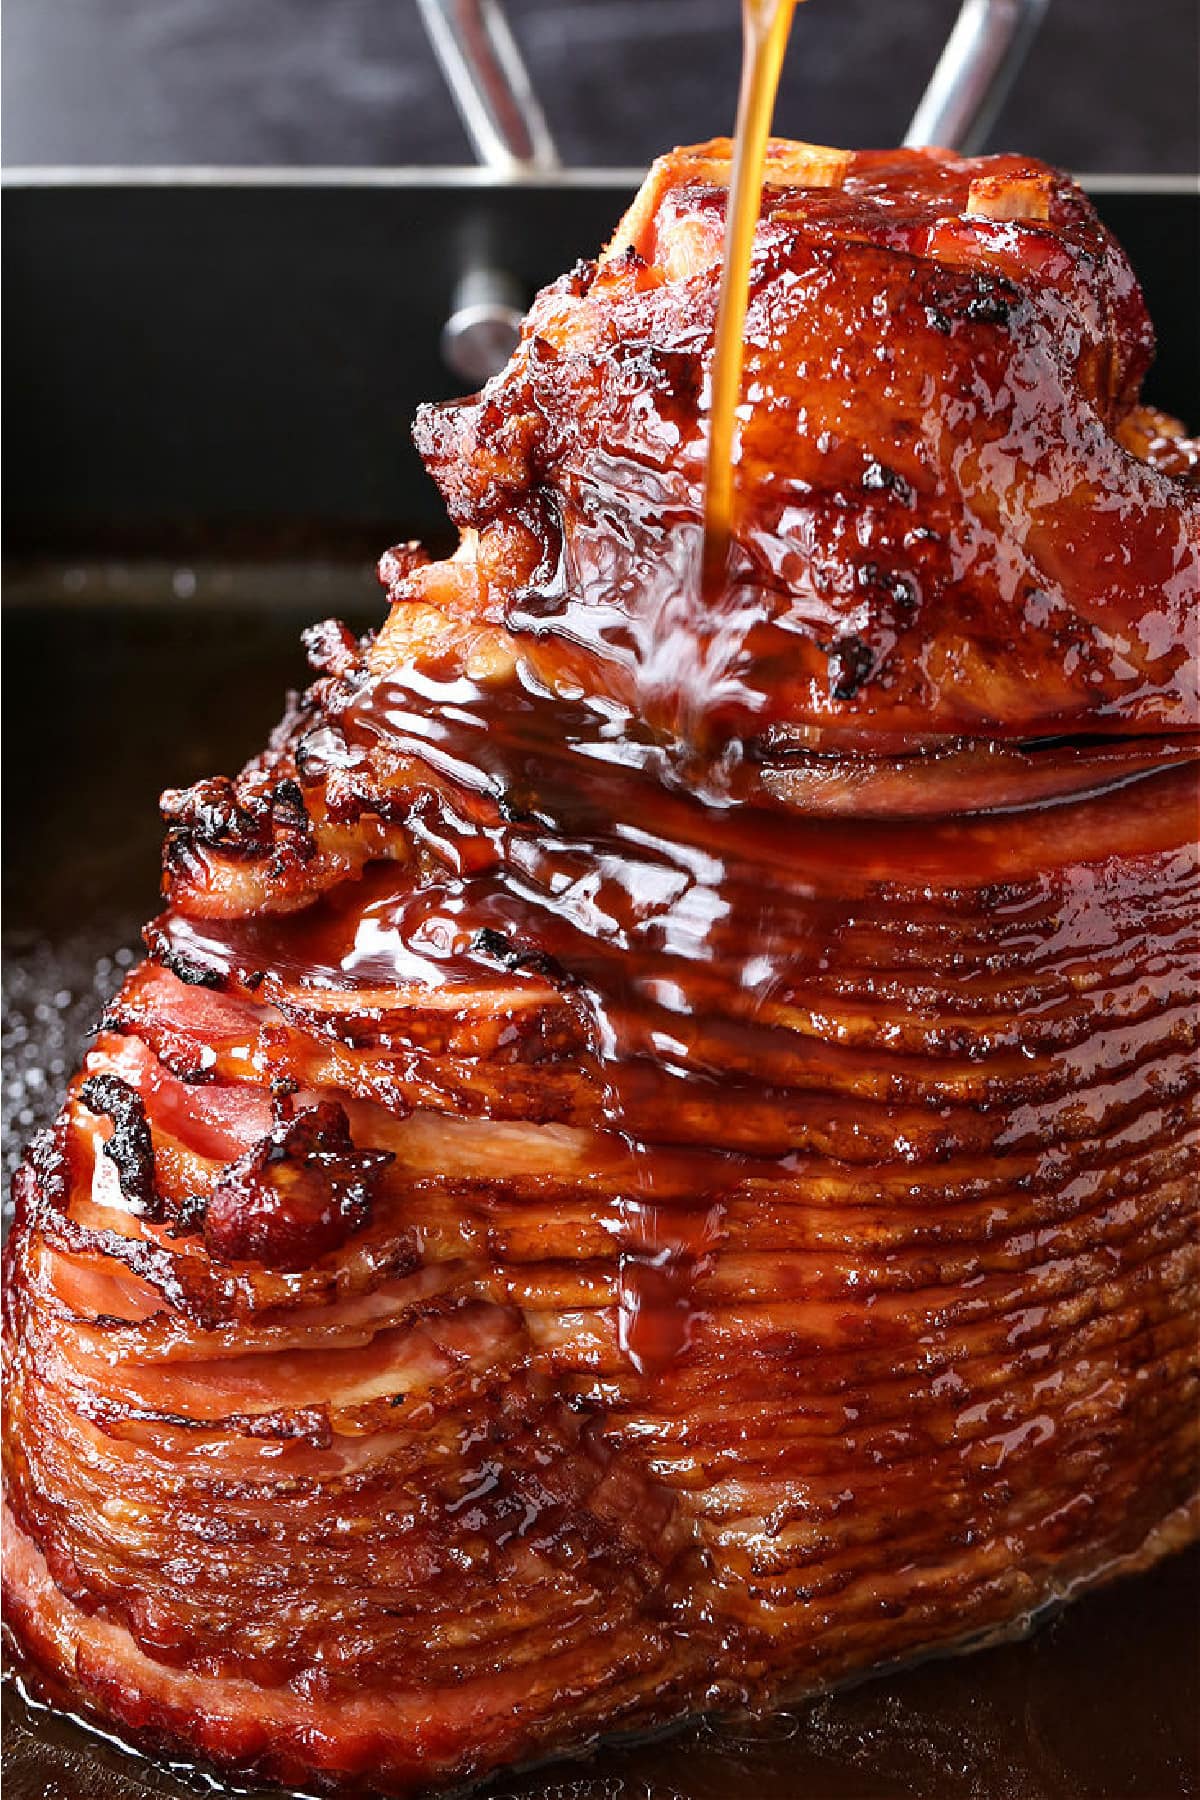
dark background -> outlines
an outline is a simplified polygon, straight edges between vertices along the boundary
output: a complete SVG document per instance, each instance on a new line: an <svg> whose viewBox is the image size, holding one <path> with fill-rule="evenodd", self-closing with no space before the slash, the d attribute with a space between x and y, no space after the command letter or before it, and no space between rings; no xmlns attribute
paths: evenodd
<svg viewBox="0 0 1200 1800"><path fill-rule="evenodd" d="M467 146L424 36L415 0L9 0L5 9L3 154L8 164L427 164L469 161ZM739 64L739 0L509 0L509 13L563 156L571 164L639 165L673 142L695 141L729 129ZM1042 32L993 136L993 148L1018 148L1080 171L1190 172L1200 164L1197 85L1200 15L1198 0L1051 0ZM777 116L779 133L852 147L898 141L958 9L958 0L809 0L798 18Z"/></svg>

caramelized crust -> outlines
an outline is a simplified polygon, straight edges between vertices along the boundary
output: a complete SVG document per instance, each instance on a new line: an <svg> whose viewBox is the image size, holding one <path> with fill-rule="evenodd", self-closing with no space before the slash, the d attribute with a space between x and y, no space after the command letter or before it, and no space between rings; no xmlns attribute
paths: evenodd
<svg viewBox="0 0 1200 1800"><path fill-rule="evenodd" d="M479 585L460 592L461 607L533 633L580 682L671 723L699 704L715 737L752 737L766 726L874 748L936 733L1015 738L1058 732L1194 729L1197 713L1197 593L1200 589L1200 494L1137 457L1138 435L1123 433L1153 342L1133 273L1078 187L1018 157L963 160L938 152L855 153L837 186L791 187L779 144L756 241L743 390L751 401L738 443L736 558L719 633L692 603L701 524L708 357L716 305L725 192L709 154L664 160L616 241L622 252L580 269L537 299L514 363L478 399L422 410L416 438L458 524L479 533ZM695 666L678 668L678 638L688 641ZM1022 211L1012 196L1033 192L1039 206Z"/></svg>
<svg viewBox="0 0 1200 1800"><path fill-rule="evenodd" d="M1172 1549L1194 1530L1197 1444L1197 724L1193 693L1198 499L1182 429L1137 405L1151 334L1130 269L1076 187L1032 162L773 145L755 260L733 558L727 592L699 600L700 485L727 148L718 142L662 160L604 256L540 295L511 366L475 400L423 412L417 438L464 535L444 564L401 545L380 564L392 611L363 645L332 621L307 636L317 680L247 771L166 796L165 907L49 1133L22 1166L6 1283L6 1616L49 1693L138 1739L248 1774L410 1793L703 1708L759 1707L895 1659L1017 1627L1045 1605Z"/></svg>

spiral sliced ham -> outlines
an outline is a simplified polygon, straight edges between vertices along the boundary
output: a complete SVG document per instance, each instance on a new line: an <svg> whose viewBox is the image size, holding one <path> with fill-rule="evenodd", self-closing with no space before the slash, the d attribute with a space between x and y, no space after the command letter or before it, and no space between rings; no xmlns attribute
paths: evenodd
<svg viewBox="0 0 1200 1800"><path fill-rule="evenodd" d="M359 643L332 621L308 634L317 680L247 771L166 796L165 904L52 1129L29 1148L7 1257L6 1618L46 1693L146 1746L293 1783L351 1781L401 1796L699 1710L764 1706L899 1658L1005 1631L1086 1585L1147 1563L1193 1533L1197 1467L1197 624L1200 516L1194 447L1137 396L1153 343L1135 278L1077 187L1033 162L910 152L843 157L840 188L810 186L813 153L776 143L756 241L732 551L725 591L700 598L702 467L728 147L717 143L663 159L606 252L538 297L511 366L474 400L423 411L416 437L463 536L448 563L401 545L380 564L392 606L379 633Z"/></svg>

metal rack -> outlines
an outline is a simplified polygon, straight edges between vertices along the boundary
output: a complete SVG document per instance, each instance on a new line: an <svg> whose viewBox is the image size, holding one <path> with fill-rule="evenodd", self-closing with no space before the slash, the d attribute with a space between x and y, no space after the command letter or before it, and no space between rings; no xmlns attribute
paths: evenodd
<svg viewBox="0 0 1200 1800"><path fill-rule="evenodd" d="M481 166L502 180L550 175L563 166L500 0L419 0L423 21L464 127ZM973 154L980 149L1021 67L1049 0L966 0L906 132L905 143L916 146L935 144ZM525 298L509 269L476 259L461 271L441 333L442 354L451 370L473 386L481 383L503 366L516 343Z"/></svg>

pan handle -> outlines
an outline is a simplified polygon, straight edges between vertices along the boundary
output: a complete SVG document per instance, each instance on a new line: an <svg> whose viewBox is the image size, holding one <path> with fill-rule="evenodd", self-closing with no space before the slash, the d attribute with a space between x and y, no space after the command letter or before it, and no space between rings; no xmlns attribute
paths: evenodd
<svg viewBox="0 0 1200 1800"><path fill-rule="evenodd" d="M426 31L480 165L501 180L548 173L559 168L559 157L500 0L419 0ZM442 358L453 375L469 388L476 388L505 366L519 339L526 296L511 273L487 260L469 256L460 271L441 334Z"/></svg>
<svg viewBox="0 0 1200 1800"><path fill-rule="evenodd" d="M426 31L480 164L501 179L559 170L559 156L500 0L419 0ZM907 145L940 144L970 153L981 147L1022 63L1049 0L963 0L961 11L906 134ZM505 270L473 265L463 270L442 335L443 358L460 379L477 384L502 367L518 338L521 318L519 289Z"/></svg>
<svg viewBox="0 0 1200 1800"><path fill-rule="evenodd" d="M981 150L1019 71L1044 14L1048 0L963 0L962 8L906 134L905 143L910 146L939 145L973 155Z"/></svg>
<svg viewBox="0 0 1200 1800"><path fill-rule="evenodd" d="M559 156L500 0L419 0L427 33L480 164L500 175L559 169ZM936 144L971 154L980 151L1023 63L1049 0L965 0L904 139L908 146Z"/></svg>
<svg viewBox="0 0 1200 1800"><path fill-rule="evenodd" d="M500 0L419 0L426 30L466 131L481 165L500 176L551 171L560 167L558 153Z"/></svg>

